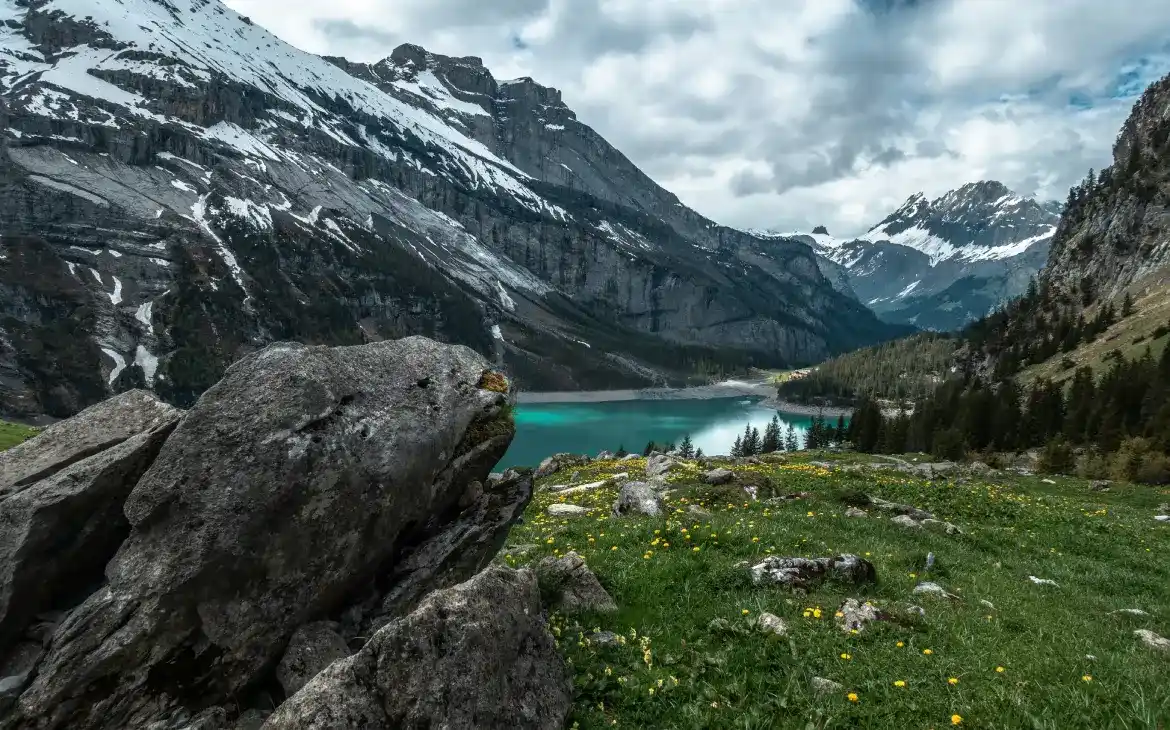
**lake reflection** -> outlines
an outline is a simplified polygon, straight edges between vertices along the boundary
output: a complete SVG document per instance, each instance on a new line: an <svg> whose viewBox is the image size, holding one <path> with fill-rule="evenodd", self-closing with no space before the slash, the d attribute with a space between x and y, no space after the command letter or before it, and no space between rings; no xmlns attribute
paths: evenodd
<svg viewBox="0 0 1170 730"><path fill-rule="evenodd" d="M517 404L515 416L517 434L509 450L496 469L501 470L510 466L535 466L548 455L560 452L593 454L606 449L614 451L623 446L629 451L640 453L648 441L679 443L688 434L696 446L709 455L728 454L736 437L749 422L762 432L777 410L760 406L761 399L737 397L706 400L660 400L581 403ZM806 416L779 413L783 430L791 423L796 429L801 439L812 419Z"/></svg>

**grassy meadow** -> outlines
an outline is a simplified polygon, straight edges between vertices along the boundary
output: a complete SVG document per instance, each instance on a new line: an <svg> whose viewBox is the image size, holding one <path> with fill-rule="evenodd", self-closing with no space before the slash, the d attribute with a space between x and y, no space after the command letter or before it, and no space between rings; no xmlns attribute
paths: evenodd
<svg viewBox="0 0 1170 730"><path fill-rule="evenodd" d="M618 487L610 486L564 495L547 490L550 485L591 482L624 472L639 480L647 461L600 461L543 478L522 523L514 528L498 560L517 567L572 550L580 553L619 606L617 613L551 617L560 648L574 670L576 699L569 727L724 728L1049 728L1053 730L1163 728L1170 719L1170 655L1144 646L1133 633L1140 628L1170 636L1170 524L1154 521L1170 490L1114 484L1109 492L1092 492L1085 480L966 472L935 481L892 470L869 469L866 456L801 453L749 465L729 466L743 483L757 485L757 501L735 485L714 487L698 484L699 467L688 461L670 475L664 517L610 517ZM778 586L753 586L747 567L769 555L819 557L842 553L861 555L876 566L877 583L860 589L827 584L803 596ZM856 491L930 510L965 531L953 536L902 527L871 509L867 518L845 517L846 503ZM898 622L876 622L853 634L835 625L835 609L850 596L888 607L921 605L926 615ZM587 516L552 518L546 510L555 501L591 508ZM789 627L784 637L761 630L755 621L765 611L781 618ZM923 579L938 582L957 598L911 594ZM813 678L829 679L841 687L818 692ZM618 643L601 644L593 638L606 631L619 635ZM1111 614L1120 609L1141 609L1149 615ZM1029 576L1055 581L1056 585L1035 585ZM932 571L924 570L929 552L936 556ZM802 493L801 499L768 499Z"/></svg>

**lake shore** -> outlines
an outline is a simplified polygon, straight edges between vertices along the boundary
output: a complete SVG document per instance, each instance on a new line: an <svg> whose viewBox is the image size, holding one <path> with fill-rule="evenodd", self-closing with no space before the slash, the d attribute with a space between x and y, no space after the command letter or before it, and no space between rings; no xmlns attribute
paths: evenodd
<svg viewBox="0 0 1170 730"><path fill-rule="evenodd" d="M679 388L656 388L580 391L538 392L521 391L517 396L517 404L562 403L597 403L647 400L705 400L735 397L770 397L775 395L775 386L765 381L742 381L734 380L710 385Z"/></svg>
<svg viewBox="0 0 1170 730"><path fill-rule="evenodd" d="M847 418L852 416L853 408L848 408L828 406L815 406L799 404L776 397L771 397L763 401L760 405L790 414L810 417L820 415L827 419L843 416Z"/></svg>

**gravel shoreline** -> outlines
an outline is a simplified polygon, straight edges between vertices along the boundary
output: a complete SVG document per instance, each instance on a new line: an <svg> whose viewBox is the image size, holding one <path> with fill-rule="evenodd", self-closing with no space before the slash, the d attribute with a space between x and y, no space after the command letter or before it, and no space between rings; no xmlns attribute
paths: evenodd
<svg viewBox="0 0 1170 730"><path fill-rule="evenodd" d="M767 382L737 381L727 381L719 384L681 388L656 388L586 391L534 392L521 391L517 396L517 403L594 403L645 400L701 400L745 396L770 397L775 395L775 386Z"/></svg>

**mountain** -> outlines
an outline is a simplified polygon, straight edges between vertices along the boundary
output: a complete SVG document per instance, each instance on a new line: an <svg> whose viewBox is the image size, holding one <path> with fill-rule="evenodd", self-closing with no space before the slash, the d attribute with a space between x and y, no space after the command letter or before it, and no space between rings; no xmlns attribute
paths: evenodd
<svg viewBox="0 0 1170 730"><path fill-rule="evenodd" d="M477 57L445 57L408 44L373 65L301 52L216 0L0 0L0 368L0 412L67 415L114 392L145 385L176 404L189 404L239 357L277 339L342 345L418 333L467 345L508 368L524 387L539 389L616 387L678 381L699 369L803 363L895 335L856 300L833 289L807 245L761 239L707 220L659 186L571 112L557 91L527 78L498 82Z"/></svg>
<svg viewBox="0 0 1170 730"><path fill-rule="evenodd" d="M1113 164L1096 176L1090 171L1088 178L1071 191L1042 278L1044 282L1067 291L1086 289L1091 297L1114 298L1133 285L1170 265L1170 93L1169 76L1148 87L1134 107L1119 133L1113 149Z"/></svg>
<svg viewBox="0 0 1170 730"><path fill-rule="evenodd" d="M909 323L924 329L953 330L989 312L1004 301L1023 293L1029 281L1045 263L1060 211L1059 203L1044 203L1017 195L997 181L984 181L965 185L931 201L919 192L862 236L855 239L835 239L821 226L811 234L789 234L788 238L807 242L825 260L845 269L851 291L886 321Z"/></svg>

